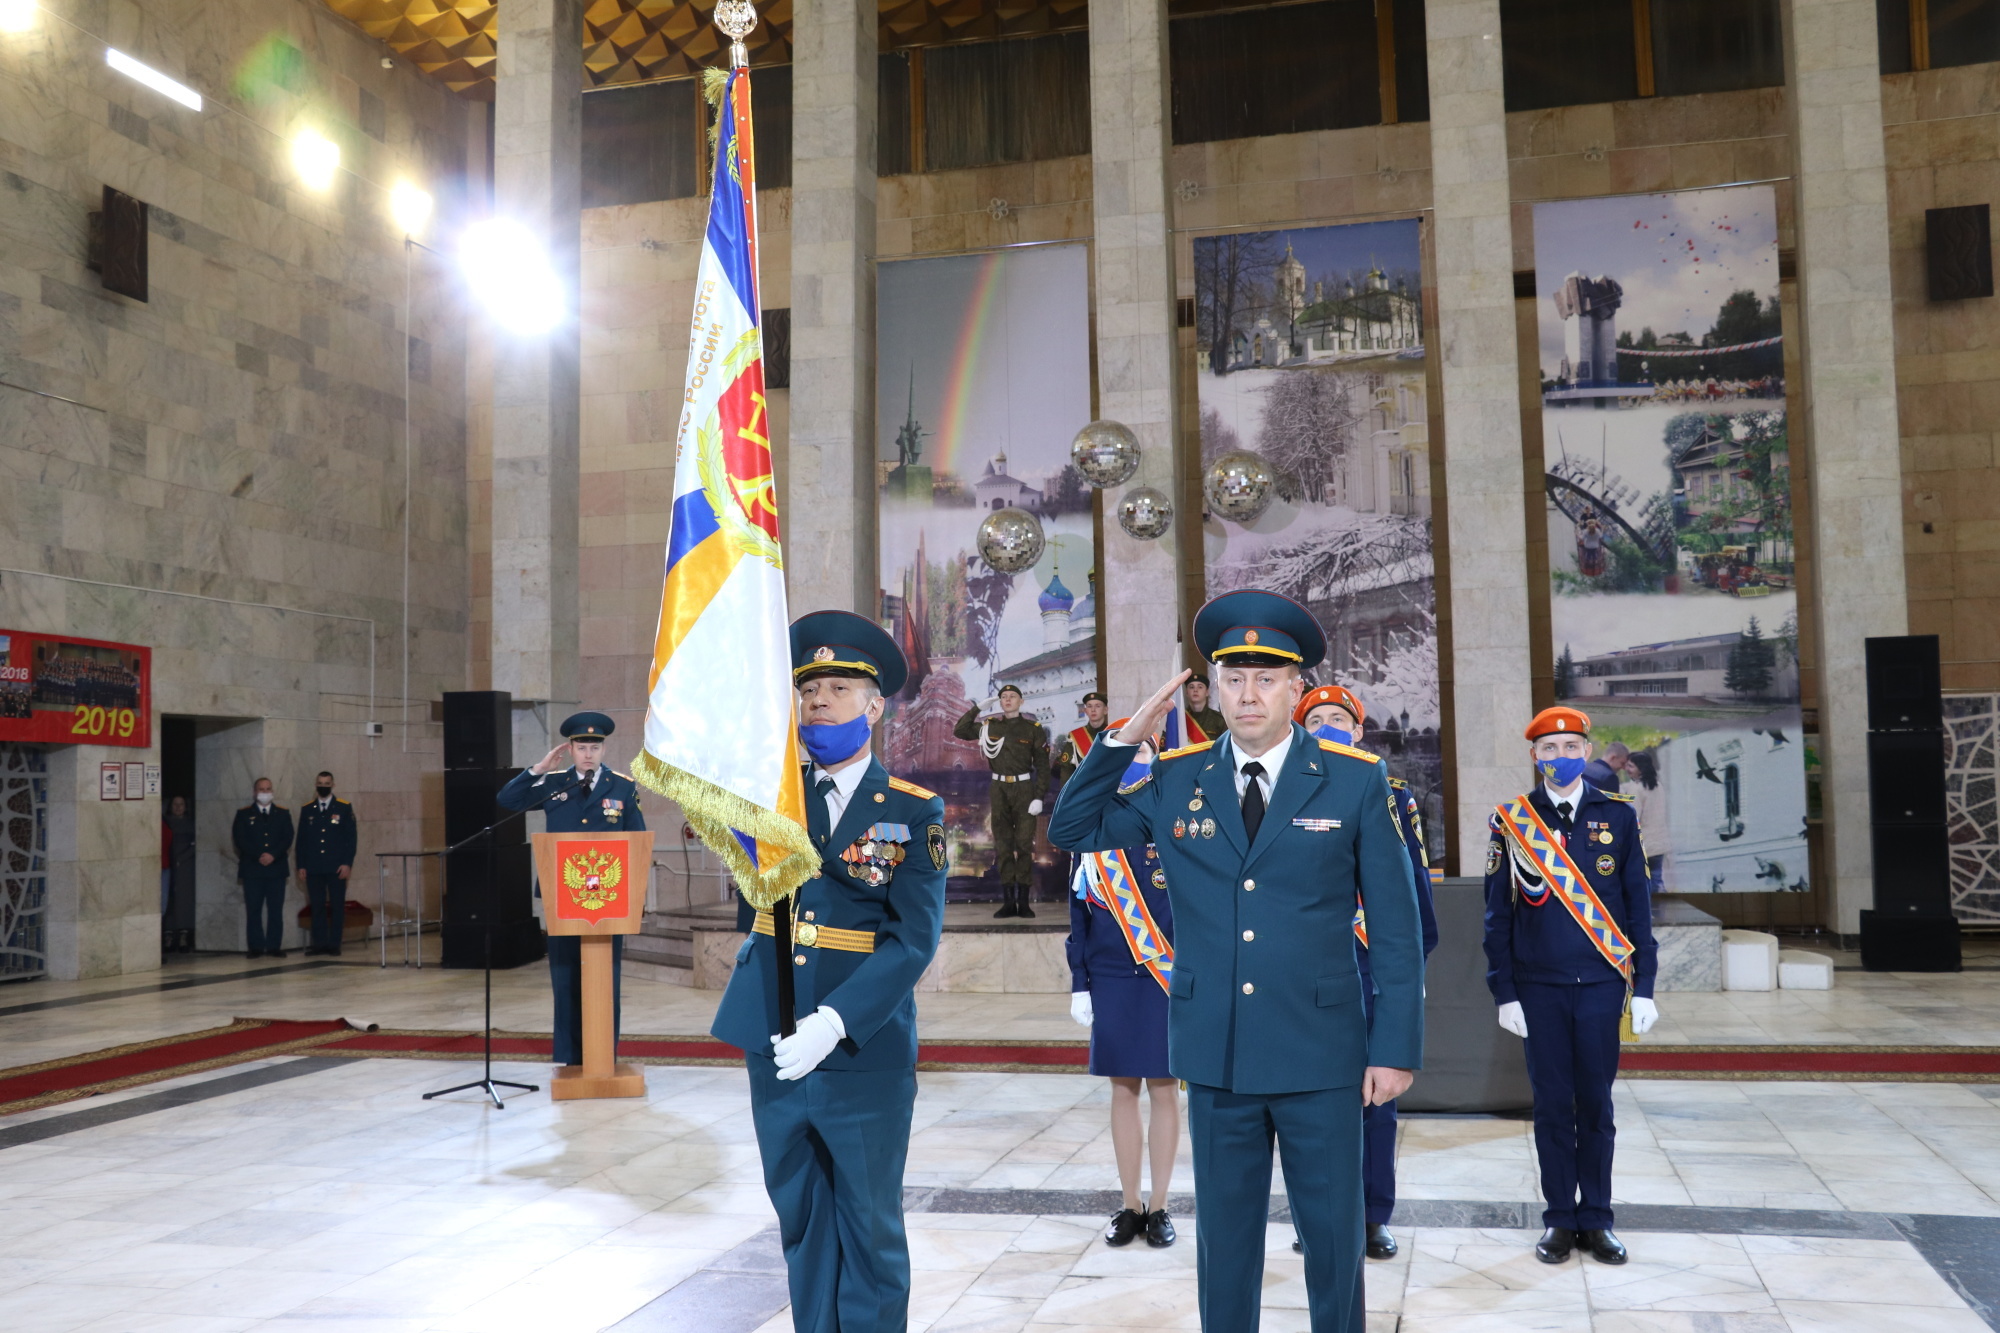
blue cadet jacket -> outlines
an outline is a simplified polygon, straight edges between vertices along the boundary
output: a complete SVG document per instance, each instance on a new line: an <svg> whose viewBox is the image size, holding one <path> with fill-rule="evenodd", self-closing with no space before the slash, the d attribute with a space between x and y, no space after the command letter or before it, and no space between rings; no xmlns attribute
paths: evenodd
<svg viewBox="0 0 2000 1333"><path fill-rule="evenodd" d="M1151 781L1124 795L1116 790L1130 757L1126 748L1098 744L1065 787L1050 824L1050 840L1065 850L1087 851L1154 843L1165 870L1177 930L1169 1009L1169 1064L1176 1078L1242 1093L1271 1094L1358 1086L1369 1065L1413 1069L1421 1066L1423 961L1418 904L1408 852L1391 814L1390 790L1379 759L1353 747L1317 740L1297 725L1254 846L1247 842L1235 787L1231 739L1165 752L1153 765ZM1352 926L1358 893L1369 923L1375 1003L1372 1023L1365 1017Z"/></svg>
<svg viewBox="0 0 2000 1333"><path fill-rule="evenodd" d="M1517 983L1570 984L1620 980L1619 974L1552 891L1538 906L1515 894L1515 863L1497 812L1489 820L1490 836L1485 875L1486 906L1484 946L1488 962L1488 986L1498 1005L1517 1001ZM1633 947L1633 995L1652 998L1657 964L1645 851L1631 797L1603 792L1584 781L1566 845L1572 859ZM1527 797L1550 831L1561 834L1560 823L1543 786L1539 782Z"/></svg>
<svg viewBox="0 0 2000 1333"><path fill-rule="evenodd" d="M275 803L266 812L253 804L238 809L233 822L232 839L238 862L238 881L282 879L289 875L288 854L294 839L294 827L291 811ZM259 863L259 857L267 853L273 855L273 862L268 867Z"/></svg>
<svg viewBox="0 0 2000 1333"><path fill-rule="evenodd" d="M789 960L777 956L773 934L751 933L743 944L711 1029L716 1038L754 1054L768 1055L779 1026L775 970L790 965L794 977L795 1020L827 1004L839 1014L847 1035L819 1067L823 1070L887 1070L913 1067L918 1054L914 987L937 950L942 930L947 862L943 801L934 793L892 776L873 758L837 826L827 831L825 801L807 789L809 827L822 849L821 867L792 896L794 943ZM858 933L873 945L867 952L803 942L806 928Z"/></svg>
<svg viewBox="0 0 2000 1333"><path fill-rule="evenodd" d="M353 807L348 801L335 797L329 800L327 810L322 814L317 800L306 803L298 812L296 854L298 868L311 873L328 874L336 872L342 865L353 867L357 848L357 825Z"/></svg>
<svg viewBox="0 0 2000 1333"><path fill-rule="evenodd" d="M640 789L634 779L603 766L588 797L578 785L580 776L574 766L537 776L525 768L496 794L497 803L508 810L521 811L542 808L545 814L545 831L561 833L643 831L647 828L640 805Z"/></svg>
<svg viewBox="0 0 2000 1333"><path fill-rule="evenodd" d="M1427 853L1422 833L1420 817L1414 809L1414 799L1405 780L1388 778L1391 791L1392 809L1398 831L1411 861L1421 923L1423 953L1426 960L1435 949L1439 938ZM1372 976L1368 947L1356 939L1358 966L1364 978Z"/></svg>

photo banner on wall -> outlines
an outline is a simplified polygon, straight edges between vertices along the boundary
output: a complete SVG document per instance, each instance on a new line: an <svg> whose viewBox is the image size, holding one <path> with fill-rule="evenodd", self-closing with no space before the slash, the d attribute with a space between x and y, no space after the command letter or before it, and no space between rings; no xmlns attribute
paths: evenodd
<svg viewBox="0 0 2000 1333"><path fill-rule="evenodd" d="M1068 459L1072 438L1091 419L1087 248L1081 244L1025 247L983 254L883 262L878 269L877 485L879 498L879 573L885 622L910 661L910 682L888 705L877 749L888 770L938 792L944 798L953 882L959 888L986 877L995 857L987 813L992 781L978 742L955 738L953 727L971 706L995 713L1002 683L1023 691L1023 711L1044 724L1054 756L1064 734L1082 723L1081 698L1098 687L1093 491ZM1011 574L995 570L979 555L976 534L985 516L1010 507L1037 517L1048 542L1034 566ZM1038 880L1063 881L1068 862L1037 835Z"/></svg>
<svg viewBox="0 0 2000 1333"><path fill-rule="evenodd" d="M1261 512L1225 516L1213 504L1203 530L1207 596L1247 586L1281 592L1309 606L1327 631L1328 659L1308 674L1310 684L1341 684L1357 694L1366 712L1360 741L1418 793L1432 864L1442 865L1444 831L1438 670L1420 224L1413 219L1195 238L1198 397L1203 473L1230 454L1253 453L1270 472L1269 500Z"/></svg>
<svg viewBox="0 0 2000 1333"><path fill-rule="evenodd" d="M0 628L0 741L145 747L151 746L151 649L145 646Z"/></svg>
<svg viewBox="0 0 2000 1333"><path fill-rule="evenodd" d="M1796 574L1784 380L1775 192L1762 185L1536 204L1534 219L1555 690L1591 715L1596 749L1590 780L1634 797L1658 889L1674 893L1808 889L1806 747L1801 725Z"/></svg>

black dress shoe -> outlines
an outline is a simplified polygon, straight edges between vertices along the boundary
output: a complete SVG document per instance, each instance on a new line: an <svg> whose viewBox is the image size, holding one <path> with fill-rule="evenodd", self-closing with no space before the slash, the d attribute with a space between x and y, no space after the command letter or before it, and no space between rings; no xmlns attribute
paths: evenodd
<svg viewBox="0 0 2000 1333"><path fill-rule="evenodd" d="M1376 1224L1368 1226L1365 1250L1368 1259L1385 1260L1394 1258L1398 1252L1398 1245L1386 1224Z"/></svg>
<svg viewBox="0 0 2000 1333"><path fill-rule="evenodd" d="M1549 1264L1559 1264L1567 1261L1575 1247L1577 1232L1569 1228L1549 1226L1535 1246L1536 1257L1542 1262Z"/></svg>
<svg viewBox="0 0 2000 1333"><path fill-rule="evenodd" d="M1149 1213L1145 1219L1145 1234L1148 1245L1155 1248L1163 1248L1173 1245L1178 1237L1167 1210L1161 1209Z"/></svg>
<svg viewBox="0 0 2000 1333"><path fill-rule="evenodd" d="M1627 1249L1611 1229L1586 1229L1580 1232L1579 1240L1582 1248L1600 1262L1609 1265L1624 1265L1628 1259Z"/></svg>
<svg viewBox="0 0 2000 1333"><path fill-rule="evenodd" d="M273 951L269 951L266 956L279 959L284 959L287 955L287 951L280 949Z"/></svg>
<svg viewBox="0 0 2000 1333"><path fill-rule="evenodd" d="M1302 1241L1296 1236L1291 1244L1291 1248L1294 1253L1301 1254L1303 1253Z"/></svg>
<svg viewBox="0 0 2000 1333"><path fill-rule="evenodd" d="M1123 1247L1147 1229L1148 1216L1137 1210L1122 1208L1113 1215L1105 1232L1105 1244L1114 1247Z"/></svg>
<svg viewBox="0 0 2000 1333"><path fill-rule="evenodd" d="M252 960L260 959L264 956L264 952L260 950L251 950L246 952L246 958Z"/></svg>

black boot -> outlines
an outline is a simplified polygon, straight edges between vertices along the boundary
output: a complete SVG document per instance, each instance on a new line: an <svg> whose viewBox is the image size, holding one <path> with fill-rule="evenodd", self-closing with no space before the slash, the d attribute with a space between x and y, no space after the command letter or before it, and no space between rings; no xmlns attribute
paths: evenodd
<svg viewBox="0 0 2000 1333"><path fill-rule="evenodd" d="M1548 1264L1559 1264L1567 1261L1576 1245L1577 1232L1570 1228L1549 1226L1535 1246L1535 1253L1538 1260Z"/></svg>
<svg viewBox="0 0 2000 1333"><path fill-rule="evenodd" d="M1015 905L1015 891L1012 885L1002 884L1002 905L993 915L995 919L1003 919L1015 917L1017 913Z"/></svg>
<svg viewBox="0 0 2000 1333"><path fill-rule="evenodd" d="M1017 888L1016 909L1015 915L1024 918L1031 918L1037 916L1031 905L1032 886L1022 885Z"/></svg>

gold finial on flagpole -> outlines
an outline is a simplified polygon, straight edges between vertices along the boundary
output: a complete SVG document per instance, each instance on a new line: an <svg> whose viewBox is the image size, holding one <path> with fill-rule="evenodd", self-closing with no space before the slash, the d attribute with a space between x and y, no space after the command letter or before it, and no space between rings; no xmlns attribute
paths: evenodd
<svg viewBox="0 0 2000 1333"><path fill-rule="evenodd" d="M731 39L731 69L747 68L749 54L743 40L758 24L758 16L752 0L718 0L714 14L715 25Z"/></svg>

